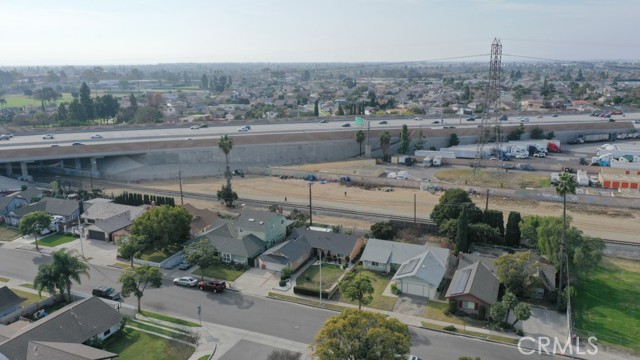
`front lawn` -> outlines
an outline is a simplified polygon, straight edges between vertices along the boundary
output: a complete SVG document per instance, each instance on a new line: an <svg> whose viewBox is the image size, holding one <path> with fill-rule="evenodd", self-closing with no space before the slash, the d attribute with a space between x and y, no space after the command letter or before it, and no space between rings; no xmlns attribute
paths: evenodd
<svg viewBox="0 0 640 360"><path fill-rule="evenodd" d="M371 279L374 290L372 302L365 306L388 311L392 311L397 300L397 297L384 296L382 295L385 289L394 275L390 274L385 275L381 273L365 269L360 266L356 269L357 273L365 275ZM343 296L338 292L335 300L338 301L357 305L357 301L353 301Z"/></svg>
<svg viewBox="0 0 640 360"><path fill-rule="evenodd" d="M172 245L174 246L169 246L165 248L159 249L150 248L142 251L140 258L142 260L155 262L159 263L165 260L176 253L182 249L178 246Z"/></svg>
<svg viewBox="0 0 640 360"><path fill-rule="evenodd" d="M192 274L200 276L204 271L204 276L210 278L229 281L233 282L241 275L244 273L244 270L236 270L231 266L224 263L218 263L211 266L201 269L195 270Z"/></svg>
<svg viewBox="0 0 640 360"><path fill-rule="evenodd" d="M0 226L0 241L11 241L16 239L22 235L18 229L9 227L5 225L6 226Z"/></svg>
<svg viewBox="0 0 640 360"><path fill-rule="evenodd" d="M195 350L192 346L187 345L171 340L129 328L128 327L116 334L111 338L107 340L105 350L114 353L119 354L118 359L121 360L188 360Z"/></svg>
<svg viewBox="0 0 640 360"><path fill-rule="evenodd" d="M630 349L636 352L640 352L640 306L638 300L640 296L640 262L620 259L604 258L600 266L589 274L579 275L577 291L577 296L573 299L574 309L573 313L576 329L580 337L585 339L590 336L597 336L597 343L605 343Z"/></svg>
<svg viewBox="0 0 640 360"><path fill-rule="evenodd" d="M311 265L304 272L297 277L296 282L296 286L311 289L319 289L320 283L320 265ZM327 264L322 264L322 288L327 290L333 286L338 281L339 277L343 274L344 270L339 266Z"/></svg>
<svg viewBox="0 0 640 360"><path fill-rule="evenodd" d="M73 241L77 239L76 237L62 234L56 234L40 239L38 239L38 244L44 246L49 247L53 247Z"/></svg>
<svg viewBox="0 0 640 360"><path fill-rule="evenodd" d="M454 324L461 325L467 325L477 327L490 328L490 324L486 321L479 320L466 317L461 317L454 315L448 315L444 314L444 310L448 308L448 303L429 300L424 307L425 308L424 317L430 319L447 322Z"/></svg>
<svg viewBox="0 0 640 360"><path fill-rule="evenodd" d="M46 292L42 291L42 297L35 293L28 292L12 288L11 290L17 295L22 298L26 298L20 305L23 307L27 306L31 304L44 299L48 296Z"/></svg>

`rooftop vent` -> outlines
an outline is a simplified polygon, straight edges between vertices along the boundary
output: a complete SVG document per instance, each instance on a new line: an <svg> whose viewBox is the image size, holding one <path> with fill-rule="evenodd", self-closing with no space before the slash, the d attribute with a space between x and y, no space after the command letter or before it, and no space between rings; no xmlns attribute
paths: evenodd
<svg viewBox="0 0 640 360"><path fill-rule="evenodd" d="M252 218L251 218L247 220L250 222L254 222L256 220Z"/></svg>

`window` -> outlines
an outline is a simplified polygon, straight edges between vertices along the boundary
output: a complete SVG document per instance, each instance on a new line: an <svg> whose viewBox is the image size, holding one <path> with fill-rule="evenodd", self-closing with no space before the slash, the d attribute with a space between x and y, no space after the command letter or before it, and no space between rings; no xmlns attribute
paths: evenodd
<svg viewBox="0 0 640 360"><path fill-rule="evenodd" d="M232 261L232 257L231 254L227 253L222 253L222 260L223 262L227 262L228 263Z"/></svg>
<svg viewBox="0 0 640 360"><path fill-rule="evenodd" d="M103 336L106 336L104 337L108 336L111 332L111 330L110 329L106 330L103 334Z"/></svg>
<svg viewBox="0 0 640 360"><path fill-rule="evenodd" d="M380 266L380 263L372 261L371 264L371 266L378 267Z"/></svg>
<svg viewBox="0 0 640 360"><path fill-rule="evenodd" d="M281 222L281 224L284 224L284 219L282 219ZM640 176L640 171L639 174Z"/></svg>
<svg viewBox="0 0 640 360"><path fill-rule="evenodd" d="M475 302L467 301L462 301L462 308L464 309L475 310L475 306L476 306Z"/></svg>

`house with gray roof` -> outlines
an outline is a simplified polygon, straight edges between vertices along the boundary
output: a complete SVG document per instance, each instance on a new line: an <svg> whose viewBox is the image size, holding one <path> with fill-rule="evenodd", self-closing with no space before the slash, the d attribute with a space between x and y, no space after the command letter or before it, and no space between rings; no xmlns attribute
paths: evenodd
<svg viewBox="0 0 640 360"><path fill-rule="evenodd" d="M0 215L4 216L7 223L6 216L11 212L12 212L18 208L28 205L29 201L24 198L16 196L9 196L0 198Z"/></svg>
<svg viewBox="0 0 640 360"><path fill-rule="evenodd" d="M270 248L276 244L282 242L286 237L286 230L291 221L287 220L285 216L276 212L254 210L246 209L238 218L232 221L237 231L237 236L241 238L247 235L251 234L262 240L265 244L266 248Z"/></svg>
<svg viewBox="0 0 640 360"><path fill-rule="evenodd" d="M391 281L396 281L401 292L405 294L414 295L424 297L431 299L435 298L439 287L450 264L450 249L430 248L423 253L408 260L402 264L393 277Z"/></svg>
<svg viewBox="0 0 640 360"><path fill-rule="evenodd" d="M4 316L12 313L17 310L21 308L20 304L26 299L20 297L16 294L9 288L7 286L3 286L0 290L0 318Z"/></svg>
<svg viewBox="0 0 640 360"><path fill-rule="evenodd" d="M113 353L85 345L74 343L53 342L35 341L30 341L28 345L27 360L109 360L118 357L118 354Z"/></svg>
<svg viewBox="0 0 640 360"><path fill-rule="evenodd" d="M30 343L37 342L82 344L93 339L105 339L119 331L123 316L111 306L96 297L90 297L70 304L55 312L35 322L16 332L9 338L0 343L0 353L10 360L21 360L28 359L28 353L37 349L30 349ZM64 359L73 359L71 356ZM60 350L60 346L56 347Z"/></svg>
<svg viewBox="0 0 640 360"><path fill-rule="evenodd" d="M125 205L114 203L111 201L105 201L102 199L99 201L93 201L99 199L94 199L83 203L84 207L84 211L81 215L82 222L86 224L92 224L100 220L106 220L128 212L131 219L134 220L150 207L148 205L136 206Z"/></svg>
<svg viewBox="0 0 640 360"><path fill-rule="evenodd" d="M427 246L375 239L372 238L367 241L365 249L360 259L363 263L363 267L370 270L379 271L387 273L394 272L405 262L419 254L421 254L428 250Z"/></svg>
<svg viewBox="0 0 640 360"><path fill-rule="evenodd" d="M294 271L297 269L308 260L312 253L312 247L303 235L284 242L268 250L263 254L259 256L257 266L264 270L281 271L286 267L290 267Z"/></svg>
<svg viewBox="0 0 640 360"><path fill-rule="evenodd" d="M485 318L489 316L489 312L490 306L497 302L500 283L495 274L480 260L470 265L457 270L454 274L445 296L448 299L457 301L457 309L471 315L481 315L483 312Z"/></svg>
<svg viewBox="0 0 640 360"><path fill-rule="evenodd" d="M45 212L53 216L54 215L62 216L64 224L65 223L78 220L79 214L79 205L77 201L73 200L62 199L46 197L43 197L39 202L27 205L16 209L5 216L8 224L12 226L19 226L21 217L33 212L40 211Z"/></svg>
<svg viewBox="0 0 640 360"><path fill-rule="evenodd" d="M202 239L207 239L211 245L215 247L216 251L219 255L221 261L228 263L238 263L252 266L254 263L254 259L264 251L266 247L263 241L253 234L249 234L237 236L237 231L231 223L226 223L218 227L204 233L192 241L198 241Z"/></svg>

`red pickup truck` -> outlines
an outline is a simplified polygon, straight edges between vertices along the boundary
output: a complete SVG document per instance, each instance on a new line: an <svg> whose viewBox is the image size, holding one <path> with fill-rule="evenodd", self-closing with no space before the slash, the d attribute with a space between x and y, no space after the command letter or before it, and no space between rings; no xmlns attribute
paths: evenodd
<svg viewBox="0 0 640 360"><path fill-rule="evenodd" d="M225 288L226 290L226 282L222 281L200 281L198 284L198 288L203 291L207 291L220 292L224 291Z"/></svg>

